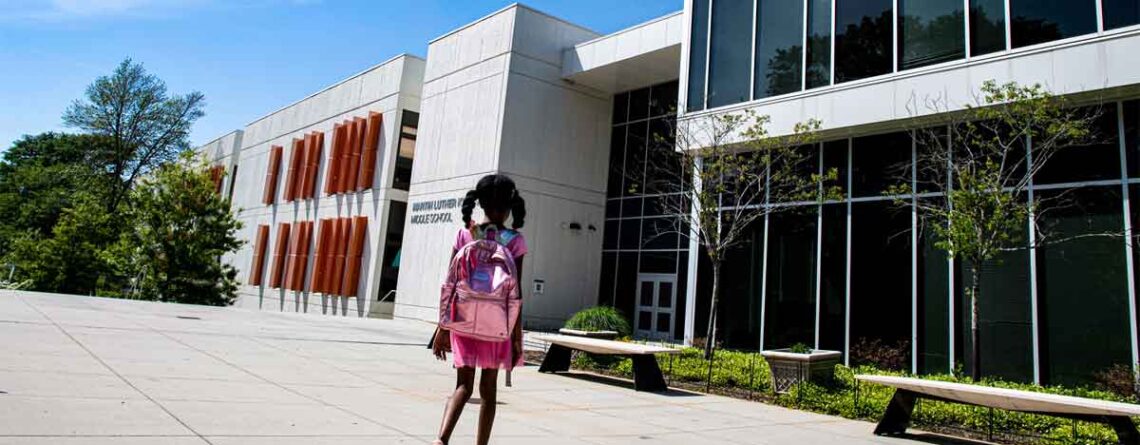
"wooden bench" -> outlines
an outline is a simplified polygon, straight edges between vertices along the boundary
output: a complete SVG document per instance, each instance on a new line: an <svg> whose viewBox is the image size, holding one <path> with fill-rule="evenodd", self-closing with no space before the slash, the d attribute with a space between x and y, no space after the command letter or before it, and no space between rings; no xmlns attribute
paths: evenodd
<svg viewBox="0 0 1140 445"><path fill-rule="evenodd" d="M571 351L576 350L599 355L617 355L631 357L635 387L636 391L645 391L660 392L668 389L654 354L674 354L681 353L678 349L627 342L563 335L541 334L533 336L536 340L549 343L550 346L538 372L549 373L564 372L569 370L571 362Z"/></svg>
<svg viewBox="0 0 1140 445"><path fill-rule="evenodd" d="M1090 399L1001 388L902 377L857 375L856 380L897 388L874 432L878 436L902 435L909 426L916 399L920 398L1074 419L1108 424L1116 431L1119 443L1127 445L1140 445L1140 434L1130 417L1140 416L1140 405Z"/></svg>

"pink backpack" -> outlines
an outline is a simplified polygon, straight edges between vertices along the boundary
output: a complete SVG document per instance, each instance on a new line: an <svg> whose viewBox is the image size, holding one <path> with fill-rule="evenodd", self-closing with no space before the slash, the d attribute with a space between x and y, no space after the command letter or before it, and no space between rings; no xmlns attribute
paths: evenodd
<svg viewBox="0 0 1140 445"><path fill-rule="evenodd" d="M498 342L510 340L521 308L521 297L518 287L515 261L508 249L495 240L494 231L489 231L487 239L472 241L457 251L450 264L448 277L441 289L439 323L440 327L461 336L487 341Z"/></svg>

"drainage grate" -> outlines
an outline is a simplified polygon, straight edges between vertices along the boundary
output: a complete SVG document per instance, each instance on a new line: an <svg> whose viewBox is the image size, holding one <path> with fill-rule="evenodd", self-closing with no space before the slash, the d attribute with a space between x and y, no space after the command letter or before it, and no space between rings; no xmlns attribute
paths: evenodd
<svg viewBox="0 0 1140 445"><path fill-rule="evenodd" d="M179 319L190 320L201 320L201 318L200 317L192 316L177 316L175 317Z"/></svg>

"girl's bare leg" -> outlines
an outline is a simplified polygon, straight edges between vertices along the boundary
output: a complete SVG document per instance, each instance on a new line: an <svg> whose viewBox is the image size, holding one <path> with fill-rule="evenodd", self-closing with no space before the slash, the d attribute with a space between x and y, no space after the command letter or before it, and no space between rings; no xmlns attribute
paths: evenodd
<svg viewBox="0 0 1140 445"><path fill-rule="evenodd" d="M496 413L497 393L497 369L483 369L480 376L479 393L481 402L479 420L477 428L477 445L488 445L491 431Z"/></svg>
<svg viewBox="0 0 1140 445"><path fill-rule="evenodd" d="M474 379L476 370L473 368L457 368L456 388L446 405L437 441L446 444L450 441L450 438L464 407L467 403L472 395L473 391Z"/></svg>

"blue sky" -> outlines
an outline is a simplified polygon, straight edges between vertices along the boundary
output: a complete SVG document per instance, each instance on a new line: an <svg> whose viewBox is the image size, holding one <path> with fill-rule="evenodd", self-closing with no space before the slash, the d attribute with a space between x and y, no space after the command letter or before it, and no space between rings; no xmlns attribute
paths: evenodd
<svg viewBox="0 0 1140 445"><path fill-rule="evenodd" d="M110 73L121 60L129 56L166 81L170 91L179 94L196 89L206 94L206 116L193 128L192 143L199 144L244 125L258 117L402 52L426 56L427 41L511 3L506 0L0 0L0 152L24 134L64 130L60 116L97 76ZM606 34L682 8L682 0L531 0L523 3Z"/></svg>

